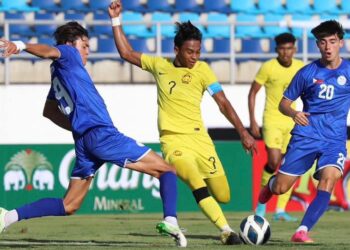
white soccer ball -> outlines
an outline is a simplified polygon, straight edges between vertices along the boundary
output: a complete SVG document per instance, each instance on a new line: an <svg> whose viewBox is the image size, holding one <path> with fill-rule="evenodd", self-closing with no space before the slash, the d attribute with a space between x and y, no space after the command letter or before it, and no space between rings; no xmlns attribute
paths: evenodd
<svg viewBox="0 0 350 250"><path fill-rule="evenodd" d="M239 233L242 240L245 244L257 245L261 245L266 243L269 239L271 235L271 232L269 222L263 217L256 215L251 215L244 219L243 219L240 225L240 233Z"/></svg>

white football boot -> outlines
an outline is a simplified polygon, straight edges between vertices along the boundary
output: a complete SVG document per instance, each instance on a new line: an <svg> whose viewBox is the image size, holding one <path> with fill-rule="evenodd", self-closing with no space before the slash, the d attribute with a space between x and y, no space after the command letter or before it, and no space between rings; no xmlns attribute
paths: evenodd
<svg viewBox="0 0 350 250"><path fill-rule="evenodd" d="M0 208L0 233L2 233L5 229L5 215L8 211L6 209L2 208Z"/></svg>
<svg viewBox="0 0 350 250"><path fill-rule="evenodd" d="M176 246L181 247L186 247L187 245L187 240L186 238L179 227L172 224L166 221L162 221L156 225L156 229L160 234L165 235L171 236L175 241L176 242Z"/></svg>

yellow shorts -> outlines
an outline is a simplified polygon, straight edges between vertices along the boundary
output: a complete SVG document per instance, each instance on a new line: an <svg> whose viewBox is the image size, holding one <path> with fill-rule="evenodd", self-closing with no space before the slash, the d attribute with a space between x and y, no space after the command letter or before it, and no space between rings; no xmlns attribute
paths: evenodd
<svg viewBox="0 0 350 250"><path fill-rule="evenodd" d="M160 137L161 149L163 153L165 160L176 167L177 162L182 162L183 165L184 161L188 167L188 171L196 172L200 175L202 179L212 178L221 176L225 175L225 173L221 162L216 152L215 147L211 139L208 134L167 134Z"/></svg>
<svg viewBox="0 0 350 250"><path fill-rule="evenodd" d="M294 125L295 124L285 123L279 123L269 122L268 124L264 124L263 127L263 138L265 143L268 148L271 148L280 149L283 154L285 153L289 142L291 137L290 133Z"/></svg>

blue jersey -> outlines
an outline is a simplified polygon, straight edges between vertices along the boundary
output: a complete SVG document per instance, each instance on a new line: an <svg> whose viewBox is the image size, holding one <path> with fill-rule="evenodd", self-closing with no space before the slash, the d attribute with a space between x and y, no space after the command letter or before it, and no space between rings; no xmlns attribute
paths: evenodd
<svg viewBox="0 0 350 250"><path fill-rule="evenodd" d="M291 83L284 93L284 97L290 100L294 101L300 96L303 103L303 111L310 113L308 126L295 125L291 133L317 139L332 141L344 141L347 137L347 117L350 106L350 61L342 59L342 62L337 69L329 69L325 67L317 60L304 67L296 74Z"/></svg>
<svg viewBox="0 0 350 250"><path fill-rule="evenodd" d="M91 128L103 126L114 127L113 123L109 115L104 101L98 92L93 83L83 64L78 50L72 46L64 45L58 45L56 48L60 51L61 56L51 64L51 87L48 95L48 99L57 100L62 113L68 117L71 123L74 138L80 137L85 132Z"/></svg>

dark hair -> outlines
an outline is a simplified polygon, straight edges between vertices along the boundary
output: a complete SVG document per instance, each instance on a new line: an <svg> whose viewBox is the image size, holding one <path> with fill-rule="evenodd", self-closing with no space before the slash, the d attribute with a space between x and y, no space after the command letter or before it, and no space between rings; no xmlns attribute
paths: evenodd
<svg viewBox="0 0 350 250"><path fill-rule="evenodd" d="M323 22L311 30L311 32L315 37L318 40L323 38L326 37L337 34L337 36L340 38L338 39L343 39L344 35L344 30L342 26L338 21L334 20L329 20Z"/></svg>
<svg viewBox="0 0 350 250"><path fill-rule="evenodd" d="M65 43L70 42L72 43L78 39L84 37L89 37L88 32L85 28L75 21L71 21L57 28L53 35L56 41L56 45L67 44Z"/></svg>
<svg viewBox="0 0 350 250"><path fill-rule="evenodd" d="M278 35L274 38L276 45L277 46L288 43L293 43L294 45L296 40L295 36L290 33L284 32L286 33L282 33Z"/></svg>
<svg viewBox="0 0 350 250"><path fill-rule="evenodd" d="M176 34L174 40L174 42L175 46L180 47L182 46L185 41L190 40L196 40L201 41L202 39L202 34L200 30L189 21L188 22L184 22L182 23L176 22Z"/></svg>

